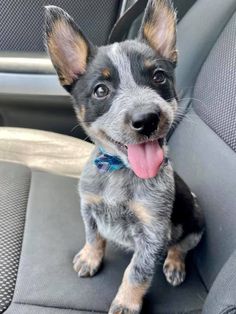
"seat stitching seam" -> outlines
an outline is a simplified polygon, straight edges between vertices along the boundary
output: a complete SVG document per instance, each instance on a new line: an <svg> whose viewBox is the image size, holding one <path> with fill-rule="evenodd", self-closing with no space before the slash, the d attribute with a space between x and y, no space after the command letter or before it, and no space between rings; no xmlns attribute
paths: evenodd
<svg viewBox="0 0 236 314"><path fill-rule="evenodd" d="M48 305L43 305L39 304L29 303L17 301L12 303L25 306L29 305L32 306L48 308L54 309L69 310L74 311L91 312L97 314L103 313L107 313L106 311L100 310L85 309L68 307L61 307L53 305L52 306Z"/></svg>

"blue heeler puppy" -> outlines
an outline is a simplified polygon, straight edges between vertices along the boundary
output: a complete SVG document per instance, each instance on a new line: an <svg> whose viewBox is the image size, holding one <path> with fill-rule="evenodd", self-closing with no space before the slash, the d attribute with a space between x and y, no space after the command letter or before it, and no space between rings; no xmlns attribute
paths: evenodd
<svg viewBox="0 0 236 314"><path fill-rule="evenodd" d="M174 120L177 107L177 99L175 88L174 70L177 62L176 39L176 15L170 0L149 0L137 39L100 47L95 47L85 36L69 15L61 9L53 6L46 7L46 34L48 50L62 86L70 93L73 99L75 112L82 125L95 144L95 148L83 171L79 185L81 201L81 210L86 232L86 244L74 259L74 269L80 277L94 276L102 263L107 239L113 241L121 246L134 252L132 259L124 274L122 282L108 314L137 314L141 311L143 297L150 286L157 261L166 256L163 268L167 281L175 286L183 282L185 275L185 259L187 252L195 247L201 239L203 228L203 215L188 187L173 170L168 158L165 138Z"/></svg>

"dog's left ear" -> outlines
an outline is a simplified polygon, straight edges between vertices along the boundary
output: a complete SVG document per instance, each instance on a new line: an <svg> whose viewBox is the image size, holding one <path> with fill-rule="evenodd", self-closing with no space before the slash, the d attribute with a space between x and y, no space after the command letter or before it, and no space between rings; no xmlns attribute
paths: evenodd
<svg viewBox="0 0 236 314"><path fill-rule="evenodd" d="M139 33L139 39L145 41L161 56L170 60L175 63L177 62L176 37L176 13L173 7L171 0L149 0L147 6Z"/></svg>
<svg viewBox="0 0 236 314"><path fill-rule="evenodd" d="M78 77L84 74L86 70L89 57L91 54L91 50L95 49L89 41L85 37L74 21L65 11L58 7L54 6L46 6L45 19L46 44L53 64L57 72L61 84L66 90L70 92L74 82L78 79Z"/></svg>

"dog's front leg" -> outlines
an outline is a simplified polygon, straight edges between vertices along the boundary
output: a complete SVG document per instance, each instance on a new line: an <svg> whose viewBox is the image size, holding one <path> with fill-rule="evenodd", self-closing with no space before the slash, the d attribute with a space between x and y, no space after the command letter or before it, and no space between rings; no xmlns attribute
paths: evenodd
<svg viewBox="0 0 236 314"><path fill-rule="evenodd" d="M101 236L98 232L96 222L92 216L91 211L91 203L87 201L81 201L81 212L85 227L86 241L85 245L82 249L74 258L73 262L74 266L74 270L77 272L80 277L91 277L96 274L102 262L104 254L106 242Z"/></svg>
<svg viewBox="0 0 236 314"><path fill-rule="evenodd" d="M109 314L136 314L140 313L142 305L143 298L147 291L151 283L155 267L156 262L156 258L158 254L158 247L155 243L150 240L141 240L137 244L135 252L130 263L125 271L122 282L120 286L117 294L110 307Z"/></svg>

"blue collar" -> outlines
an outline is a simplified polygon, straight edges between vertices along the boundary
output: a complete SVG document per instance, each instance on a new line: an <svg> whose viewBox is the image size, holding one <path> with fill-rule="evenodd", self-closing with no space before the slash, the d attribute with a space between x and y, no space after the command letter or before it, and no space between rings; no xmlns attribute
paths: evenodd
<svg viewBox="0 0 236 314"><path fill-rule="evenodd" d="M126 166L122 160L118 156L112 155L106 152L105 151L102 147L99 147L99 150L100 154L94 159L94 163L96 166L100 174L101 173L112 172L118 170L123 169L121 168L126 168Z"/></svg>

